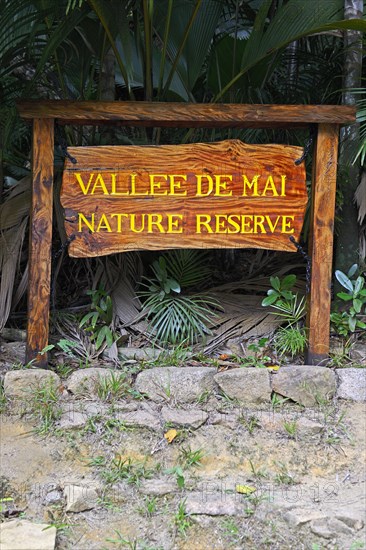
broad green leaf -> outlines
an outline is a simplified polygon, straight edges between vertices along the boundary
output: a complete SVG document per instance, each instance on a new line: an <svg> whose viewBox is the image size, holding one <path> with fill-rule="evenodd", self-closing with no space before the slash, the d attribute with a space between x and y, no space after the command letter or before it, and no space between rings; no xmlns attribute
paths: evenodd
<svg viewBox="0 0 366 550"><path fill-rule="evenodd" d="M342 271L336 270L335 275L340 284L345 288L351 292L353 292L353 287L352 283L348 277Z"/></svg>
<svg viewBox="0 0 366 550"><path fill-rule="evenodd" d="M290 275L285 276L282 282L282 286L281 284L283 290L288 290L292 288L295 283L297 278L296 275L292 274L288 274Z"/></svg>
<svg viewBox="0 0 366 550"><path fill-rule="evenodd" d="M270 282L272 286L275 290L280 291L280 281L278 277L272 277L274 276L270 277Z"/></svg>
<svg viewBox="0 0 366 550"><path fill-rule="evenodd" d="M354 287L354 296L357 296L360 292L364 285L365 280L364 279L363 277L359 276L356 280Z"/></svg>
<svg viewBox="0 0 366 550"><path fill-rule="evenodd" d="M354 263L356 264L353 264L349 270L347 275L350 279L356 272L358 268L358 264Z"/></svg>
<svg viewBox="0 0 366 550"><path fill-rule="evenodd" d="M337 292L337 297L338 297L345 301L349 301L352 300L352 295L344 292L339 292L338 294Z"/></svg>
<svg viewBox="0 0 366 550"><path fill-rule="evenodd" d="M271 305L277 300L278 296L277 294L272 294L263 299L261 304L263 307L267 307L267 306Z"/></svg>
<svg viewBox="0 0 366 550"><path fill-rule="evenodd" d="M354 332L356 327L356 323L357 321L356 317L354 317L350 316L348 320L349 328L351 332Z"/></svg>
<svg viewBox="0 0 366 550"><path fill-rule="evenodd" d="M362 301L356 298L353 301L353 306L356 313L361 313Z"/></svg>

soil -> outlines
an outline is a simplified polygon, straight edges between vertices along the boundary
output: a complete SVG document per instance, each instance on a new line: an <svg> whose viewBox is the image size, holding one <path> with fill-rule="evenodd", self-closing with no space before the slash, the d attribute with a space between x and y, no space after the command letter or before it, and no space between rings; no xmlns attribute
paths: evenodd
<svg viewBox="0 0 366 550"><path fill-rule="evenodd" d="M364 523L366 475L365 469L366 447L365 404L340 401L325 402L313 410L286 403L254 409L241 408L216 394L204 402L190 407L206 410L209 414L208 421L197 429L181 429L170 444L163 435L171 427L162 425L160 430L125 426L113 421L116 403L104 403L104 414L94 416L82 426L62 430L56 421L45 433L39 433L42 422L32 413L21 414L11 403L6 404L1 423L1 498L13 498L3 509L4 522L18 515L35 522L45 521L58 527L57 549L98 550L122 548L178 550L275 549L328 549L351 550L366 548ZM77 513L66 512L62 488L70 483L88 487L97 483L99 500L93 509ZM160 413L162 405L139 400L129 396L121 404ZM112 482L109 474L125 461L130 460L130 475ZM73 396L60 394L60 401L69 405L82 403ZM189 467L189 461L198 449L202 459ZM180 466L185 487L179 487L177 471L170 472Z"/></svg>

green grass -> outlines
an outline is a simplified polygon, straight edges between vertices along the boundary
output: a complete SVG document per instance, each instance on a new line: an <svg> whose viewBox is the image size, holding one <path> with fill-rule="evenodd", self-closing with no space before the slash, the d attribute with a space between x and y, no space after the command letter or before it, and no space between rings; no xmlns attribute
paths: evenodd
<svg viewBox="0 0 366 550"><path fill-rule="evenodd" d="M118 457L108 460L102 456L98 456L87 461L89 466L98 468L100 475L107 485L112 485L120 481L125 480L127 483L139 486L143 479L150 479L155 471L151 468L147 468L145 463L133 462L130 457L126 458Z"/></svg>
<svg viewBox="0 0 366 550"><path fill-rule="evenodd" d="M196 451L192 451L190 447L181 447L180 452L179 461L185 470L186 469L193 467L201 466L201 462L203 458L205 453L202 449L197 449Z"/></svg>
<svg viewBox="0 0 366 550"><path fill-rule="evenodd" d="M59 389L53 380L51 380L40 384L40 386L32 387L29 393L30 395L30 403L32 411L31 413L32 417L38 421L39 423L35 430L38 434L46 434L53 430L55 423L60 417L62 412L59 403L59 395L60 397Z"/></svg>
<svg viewBox="0 0 366 550"><path fill-rule="evenodd" d="M186 499L179 502L177 510L174 516L174 524L178 532L181 536L185 537L189 528L191 524L191 521L186 511Z"/></svg>

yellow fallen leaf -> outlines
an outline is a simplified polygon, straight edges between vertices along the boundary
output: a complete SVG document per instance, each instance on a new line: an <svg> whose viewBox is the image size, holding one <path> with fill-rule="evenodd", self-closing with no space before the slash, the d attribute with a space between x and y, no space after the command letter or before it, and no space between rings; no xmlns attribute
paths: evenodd
<svg viewBox="0 0 366 550"><path fill-rule="evenodd" d="M270 365L266 367L268 368L268 369L272 371L278 371L280 369L280 365Z"/></svg>
<svg viewBox="0 0 366 550"><path fill-rule="evenodd" d="M236 492L242 494L248 495L256 491L256 488L245 485L236 485Z"/></svg>
<svg viewBox="0 0 366 550"><path fill-rule="evenodd" d="M169 429L164 435L164 437L167 441L168 443L172 443L172 442L176 437L178 434L177 430L173 429Z"/></svg>

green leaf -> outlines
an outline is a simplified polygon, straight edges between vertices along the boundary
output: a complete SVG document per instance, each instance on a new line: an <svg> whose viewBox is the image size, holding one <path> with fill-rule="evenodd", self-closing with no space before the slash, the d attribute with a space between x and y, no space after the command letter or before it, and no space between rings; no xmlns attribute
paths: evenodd
<svg viewBox="0 0 366 550"><path fill-rule="evenodd" d="M105 339L106 334L106 330L109 328L105 326L102 326L98 332L95 345L96 350L100 349Z"/></svg>
<svg viewBox="0 0 366 550"><path fill-rule="evenodd" d="M272 286L275 290L280 291L280 281L278 277L272 277L274 276L270 277L270 282Z"/></svg>
<svg viewBox="0 0 366 550"><path fill-rule="evenodd" d="M360 292L364 285L365 280L364 279L363 277L359 276L356 280L354 288L354 296L357 296Z"/></svg>
<svg viewBox="0 0 366 550"><path fill-rule="evenodd" d="M80 328L86 324L95 314L94 312L88 312L81 320L79 326Z"/></svg>
<svg viewBox="0 0 366 550"><path fill-rule="evenodd" d="M352 295L344 292L339 292L336 296L345 301L349 301L352 300Z"/></svg>
<svg viewBox="0 0 366 550"><path fill-rule="evenodd" d="M181 292L181 288L179 284L176 280L172 279L169 279L169 285L171 290L177 293L179 293Z"/></svg>
<svg viewBox="0 0 366 550"><path fill-rule="evenodd" d="M281 286L283 290L289 290L293 287L295 283L297 278L296 275L292 274L288 274L282 281L282 282Z"/></svg>
<svg viewBox="0 0 366 550"><path fill-rule="evenodd" d="M283 290L281 294L285 299L290 301L294 299L294 295L292 291L287 290Z"/></svg>
<svg viewBox="0 0 366 550"><path fill-rule="evenodd" d="M356 325L357 320L356 317L349 316L348 323L350 331L353 332L355 331Z"/></svg>
<svg viewBox="0 0 366 550"><path fill-rule="evenodd" d="M277 297L278 299L278 294L277 293L275 294L270 295L263 299L261 304L264 308L265 307L272 305L275 301L276 303Z"/></svg>
<svg viewBox="0 0 366 550"><path fill-rule="evenodd" d="M340 284L345 288L351 292L353 292L353 287L352 283L348 277L342 271L338 270L336 270L335 275Z"/></svg>
<svg viewBox="0 0 366 550"><path fill-rule="evenodd" d="M356 272L358 268L358 264L354 263L356 264L353 264L349 270L347 275L350 279Z"/></svg>
<svg viewBox="0 0 366 550"><path fill-rule="evenodd" d="M353 301L353 306L356 313L361 313L362 301L356 298Z"/></svg>

